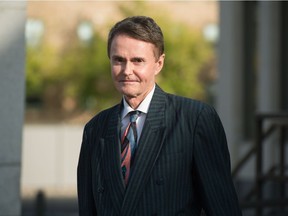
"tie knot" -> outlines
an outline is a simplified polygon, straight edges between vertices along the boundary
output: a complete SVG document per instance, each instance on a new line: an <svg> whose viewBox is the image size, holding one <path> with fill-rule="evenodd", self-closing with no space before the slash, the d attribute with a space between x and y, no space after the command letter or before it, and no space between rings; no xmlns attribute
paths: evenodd
<svg viewBox="0 0 288 216"><path fill-rule="evenodd" d="M132 111L129 113L130 117L130 122L136 122L136 121L140 114L140 111L136 110L137 111Z"/></svg>

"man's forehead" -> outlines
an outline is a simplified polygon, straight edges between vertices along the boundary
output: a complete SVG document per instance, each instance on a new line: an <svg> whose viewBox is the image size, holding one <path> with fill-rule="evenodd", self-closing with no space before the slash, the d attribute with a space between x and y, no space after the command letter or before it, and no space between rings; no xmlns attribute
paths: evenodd
<svg viewBox="0 0 288 216"><path fill-rule="evenodd" d="M155 45L150 42L147 42L147 41L136 38L133 37L125 34L118 34L120 35L116 35L112 40L112 44L119 41L120 40L124 40L128 41L128 40L138 44L138 43L141 44L151 45L153 46Z"/></svg>
<svg viewBox="0 0 288 216"><path fill-rule="evenodd" d="M135 38L132 37L126 34L118 34L117 33L111 42L110 53L110 57L117 55L122 56L126 55L123 53L127 52L134 57L143 57L143 58L149 54L150 56L150 51L154 58L156 58L158 51L156 47L153 43L147 42L146 41ZM146 53L144 52L147 51Z"/></svg>

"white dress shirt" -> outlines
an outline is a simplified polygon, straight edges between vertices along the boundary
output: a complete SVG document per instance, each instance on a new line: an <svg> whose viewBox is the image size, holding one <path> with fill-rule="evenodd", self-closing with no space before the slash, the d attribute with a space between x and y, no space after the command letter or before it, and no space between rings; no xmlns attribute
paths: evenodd
<svg viewBox="0 0 288 216"><path fill-rule="evenodd" d="M138 140L140 138L144 124L152 98L153 95L155 90L155 84L154 87L140 104L136 110L140 111L141 112L139 116L136 121L137 129ZM121 115L121 138L123 135L124 131L127 127L130 121L128 113L135 110L131 107L130 107L123 95L123 104L124 106Z"/></svg>

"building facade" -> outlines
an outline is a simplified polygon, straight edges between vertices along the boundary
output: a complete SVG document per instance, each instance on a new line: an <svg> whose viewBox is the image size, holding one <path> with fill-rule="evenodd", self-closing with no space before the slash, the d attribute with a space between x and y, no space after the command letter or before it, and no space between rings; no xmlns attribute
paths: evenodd
<svg viewBox="0 0 288 216"><path fill-rule="evenodd" d="M286 113L288 109L288 13L288 6L287 2L261 1L239 1L231 2L219 1L220 18L220 39L217 45L218 53L218 68L219 76L217 82L217 91L215 95L216 107L226 131L232 162L232 168L234 172L236 185L242 199L242 189L248 188L258 182L263 183L259 178L259 155L254 147L257 140L256 116L260 113L277 114ZM1 128L0 133L1 140L0 151L0 216L19 216L21 209L20 192L22 127L24 111L24 99L25 39L24 35L26 6L25 1L15 2L6 2L0 2L0 21L2 28L0 32L0 91L1 97L0 124ZM266 141L262 159L262 172L269 171L271 166L283 163L279 158L284 158L284 165L286 165L286 149L282 155L278 143L283 139L287 144L287 129L282 138L275 134ZM263 193L269 198L274 198L281 194L281 186L272 182ZM244 215L254 215L254 209L259 216L259 207L263 200L259 200L258 204L248 207L243 204ZM287 205L285 195L279 212L284 212ZM260 215L272 215L268 209ZM281 119L282 125L286 124L282 115ZM269 128L270 121L264 126ZM280 203L275 201L274 206ZM254 195L259 199L259 194ZM282 174L281 180L285 179Z"/></svg>
<svg viewBox="0 0 288 216"><path fill-rule="evenodd" d="M288 6L287 2L261 1L238 1L230 2L220 1L220 39L218 49L219 64L218 69L219 73L217 97L217 109L225 127L229 144L235 178L240 184L238 190L240 194L251 186L252 195L254 190L256 201L250 201L250 209L256 207L256 215L277 215L276 213L270 214L272 206L282 208L282 215L287 204L285 190L285 182L287 159L288 154L284 147L287 143L288 79L288 39ZM260 208L264 209L264 203L271 209L262 212ZM267 199L263 200L264 195ZM264 183L268 185L264 187Z"/></svg>
<svg viewBox="0 0 288 216"><path fill-rule="evenodd" d="M0 110L0 216L20 216L21 212L20 175L21 177L21 156L22 130L24 111L24 100L25 84L24 80L25 74L25 35L26 1L0 1L0 24L1 28L0 33L0 94L1 101Z"/></svg>

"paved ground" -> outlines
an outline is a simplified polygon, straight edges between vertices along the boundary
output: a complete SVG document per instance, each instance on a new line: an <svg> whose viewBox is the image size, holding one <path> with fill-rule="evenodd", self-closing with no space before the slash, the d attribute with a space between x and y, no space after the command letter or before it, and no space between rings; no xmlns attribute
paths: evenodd
<svg viewBox="0 0 288 216"><path fill-rule="evenodd" d="M78 212L77 199L75 198L50 198L43 202L43 199L39 198L37 203L36 199L26 199L22 200L22 216L78 216ZM288 215L288 211L283 210L280 210L276 211L269 211L262 215L264 216L286 216ZM255 212L251 209L250 211L248 210L243 211L243 216L255 216Z"/></svg>
<svg viewBox="0 0 288 216"><path fill-rule="evenodd" d="M78 216L78 210L77 199L75 198L51 198L44 200L40 198L37 203L36 199L26 199L22 200L22 216Z"/></svg>

